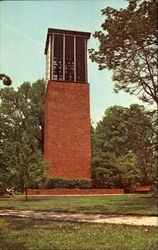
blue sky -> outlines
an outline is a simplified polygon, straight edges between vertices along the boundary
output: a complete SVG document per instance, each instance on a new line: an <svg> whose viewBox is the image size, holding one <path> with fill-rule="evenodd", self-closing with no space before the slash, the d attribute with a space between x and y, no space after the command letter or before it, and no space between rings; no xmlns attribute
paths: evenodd
<svg viewBox="0 0 158 250"><path fill-rule="evenodd" d="M66 29L80 31L91 32L92 34L88 44L88 48L97 48L98 42L92 36L95 31L100 30L100 26L103 22L104 18L101 14L100 10L108 6L115 8L123 8L127 6L127 0L85 0L87 1L79 0L61 0L55 1L51 1L0 1L0 8L0 72L5 73L11 77L13 81L13 87L17 87L26 81L32 82L45 77L45 60L44 51L46 35L48 28ZM130 104L134 103L143 104L137 99L138 98L122 92L115 94L113 90L113 83L111 79L112 73L106 70L99 72L97 64L88 60L88 77L90 85L90 100L91 118L94 124L101 119L104 114L105 109L113 105L129 106Z"/></svg>

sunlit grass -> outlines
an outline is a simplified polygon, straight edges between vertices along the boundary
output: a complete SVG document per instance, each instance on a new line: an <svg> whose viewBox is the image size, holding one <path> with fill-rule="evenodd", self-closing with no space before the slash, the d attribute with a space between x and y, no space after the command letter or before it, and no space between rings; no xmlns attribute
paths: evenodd
<svg viewBox="0 0 158 250"><path fill-rule="evenodd" d="M4 217L0 217L0 229L1 233L0 248L2 250L8 250L12 249L23 250L27 250L31 249L34 250L38 249L45 250L111 250L156 250L158 242L157 241L157 229L154 227L141 227L135 226L100 224L75 223L65 222L59 222L21 218Z"/></svg>
<svg viewBox="0 0 158 250"><path fill-rule="evenodd" d="M0 209L10 209L31 210L59 211L79 212L92 213L117 214L145 215L157 215L157 202L156 198L152 197L149 195L110 195L108 196L72 196L36 197L29 197L29 201L25 201L24 198L0 199Z"/></svg>

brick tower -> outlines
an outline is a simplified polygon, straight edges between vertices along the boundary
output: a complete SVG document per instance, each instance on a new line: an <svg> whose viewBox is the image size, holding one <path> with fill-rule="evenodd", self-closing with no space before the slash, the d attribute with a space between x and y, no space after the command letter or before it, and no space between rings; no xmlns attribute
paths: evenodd
<svg viewBox="0 0 158 250"><path fill-rule="evenodd" d="M90 33L65 30L52 29L48 29L45 49L46 61L46 83L45 106L45 123L44 146L44 155L47 162L47 172L50 177L79 178L90 179L90 160L91 154L90 131L89 85L87 79L87 41L90 37Z"/></svg>

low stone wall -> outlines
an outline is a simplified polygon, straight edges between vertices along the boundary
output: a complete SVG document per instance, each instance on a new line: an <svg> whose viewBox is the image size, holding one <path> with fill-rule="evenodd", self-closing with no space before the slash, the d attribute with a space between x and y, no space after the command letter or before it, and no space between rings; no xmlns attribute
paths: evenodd
<svg viewBox="0 0 158 250"><path fill-rule="evenodd" d="M87 195L104 194L124 194L124 189L28 189L28 195L51 195L49 196L54 195Z"/></svg>

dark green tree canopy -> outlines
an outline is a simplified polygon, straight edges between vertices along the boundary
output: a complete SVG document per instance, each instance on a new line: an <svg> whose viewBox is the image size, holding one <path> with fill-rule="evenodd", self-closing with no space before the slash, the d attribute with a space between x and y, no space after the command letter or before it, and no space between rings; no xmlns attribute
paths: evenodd
<svg viewBox="0 0 158 250"><path fill-rule="evenodd" d="M108 7L101 11L105 17L105 21L101 26L102 30L95 32L94 37L99 40L99 46L98 50L90 49L90 57L92 61L98 63L100 71L105 68L113 71L113 80L115 83L114 88L115 92L122 90L131 94L136 94L142 101L152 104L154 103L158 104L157 68L158 64L157 63L158 44L157 37L157 1L155 0L142 1L136 0L129 0L128 8L118 10Z"/></svg>
<svg viewBox="0 0 158 250"><path fill-rule="evenodd" d="M116 188L123 188L129 192L138 184L145 185L151 185L156 175L156 147L155 149L156 140L154 132L150 129L150 125L152 122L152 118L146 114L144 107L137 104L133 104L128 108L116 106L109 107L105 112L103 119L98 123L96 128L92 132L92 174L94 182L97 187Z"/></svg>
<svg viewBox="0 0 158 250"><path fill-rule="evenodd" d="M0 182L14 188L15 190L22 191L27 191L27 187L37 187L41 182L43 178L43 174L44 166L42 152L43 154L43 139L44 119L43 108L44 104L44 100L45 84L43 80L39 80L32 84L28 82L23 83L16 91L11 87L6 87L0 90L0 123L1 121L0 131Z"/></svg>
<svg viewBox="0 0 158 250"><path fill-rule="evenodd" d="M45 85L43 80L39 80L32 84L25 82L19 87L17 91L10 87L11 88L6 87L0 90L0 97L1 101L0 110L0 116L1 126L0 130L1 134L1 140L10 139L12 141L20 139L23 132L27 133L30 138L31 143L31 147L38 148L43 152L43 140L44 118L43 110L44 102L44 93Z"/></svg>

